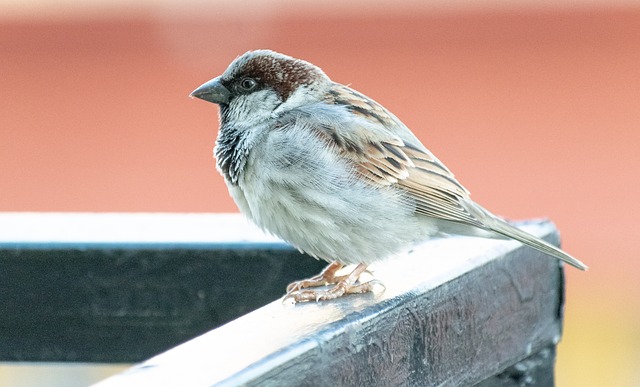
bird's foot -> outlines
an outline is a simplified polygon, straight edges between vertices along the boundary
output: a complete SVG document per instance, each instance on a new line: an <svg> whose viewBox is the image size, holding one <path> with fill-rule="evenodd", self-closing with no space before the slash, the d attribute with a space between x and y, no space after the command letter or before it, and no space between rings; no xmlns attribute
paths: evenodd
<svg viewBox="0 0 640 387"><path fill-rule="evenodd" d="M307 289L293 292L286 295L283 301L291 300L295 303L299 302L332 300L340 297L346 294L359 294L373 291L374 286L377 285L384 287L380 281L374 280L359 284L350 284L345 280L339 282L329 289Z"/></svg>
<svg viewBox="0 0 640 387"><path fill-rule="evenodd" d="M384 286L379 280L373 280L363 283L358 282L360 275L366 271L366 265L360 264L348 275L337 276L336 272L344 266L340 263L334 262L325 269L319 275L306 280L298 281L291 284L287 287L287 293L283 299L283 302L291 300L295 303L299 302L329 300L335 299L347 294L359 294L373 291L374 285ZM304 289L311 287L327 286L325 285L335 285L327 289Z"/></svg>
<svg viewBox="0 0 640 387"><path fill-rule="evenodd" d="M300 291L305 288L325 286L335 284L346 278L348 275L338 276L336 274L344 265L338 262L333 262L328 266L319 274L313 277L290 283L287 287L287 296L292 293Z"/></svg>

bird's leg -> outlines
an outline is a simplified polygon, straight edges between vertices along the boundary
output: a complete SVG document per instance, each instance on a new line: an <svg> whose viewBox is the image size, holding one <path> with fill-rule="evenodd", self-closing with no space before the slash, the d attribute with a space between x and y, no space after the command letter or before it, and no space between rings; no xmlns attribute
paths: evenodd
<svg viewBox="0 0 640 387"><path fill-rule="evenodd" d="M326 290L321 289L299 290L291 289L284 298L284 300L291 298L295 302L315 301L336 299L346 294L363 293L369 292L373 290L374 285L379 285L383 286L379 281L373 280L363 283L358 283L359 278L362 273L366 271L367 265L360 263L349 275L332 278L340 278L333 287ZM335 263L326 268L328 269Z"/></svg>
<svg viewBox="0 0 640 387"><path fill-rule="evenodd" d="M287 295L291 294L292 292L299 291L305 288L324 286L332 284L335 284L347 276L336 276L336 272L345 266L337 261L335 261L329 265L319 274L313 277L290 283L287 287Z"/></svg>

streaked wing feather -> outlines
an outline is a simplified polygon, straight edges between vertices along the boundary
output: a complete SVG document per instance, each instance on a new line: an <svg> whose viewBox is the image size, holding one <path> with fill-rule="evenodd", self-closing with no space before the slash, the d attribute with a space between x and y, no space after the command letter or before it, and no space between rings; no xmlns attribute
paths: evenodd
<svg viewBox="0 0 640 387"><path fill-rule="evenodd" d="M350 157L357 166L359 172L373 184L384 186L396 185L406 191L416 204L416 212L433 217L482 227L482 222L472 214L465 205L469 195L468 191L457 181L452 173L412 135L408 129L396 118L380 105L353 90L341 85L336 85L330 94L332 103L343 105L359 116L386 129L383 138L372 140L371 136L362 136L361 143L349 148L341 147L346 157ZM329 137L335 139L342 134L333 132ZM348 142L341 140L335 142L339 145ZM349 141L354 141L357 136L350 136Z"/></svg>

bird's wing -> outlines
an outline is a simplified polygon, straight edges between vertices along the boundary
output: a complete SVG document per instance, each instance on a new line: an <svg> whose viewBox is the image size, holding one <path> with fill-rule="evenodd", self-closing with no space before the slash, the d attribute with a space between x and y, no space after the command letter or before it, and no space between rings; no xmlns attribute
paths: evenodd
<svg viewBox="0 0 640 387"><path fill-rule="evenodd" d="M320 129L345 155L353 161L359 172L373 184L383 186L396 186L402 189L416 202L416 212L428 216L484 228L482 220L483 214L478 213L469 198L469 192L457 181L452 173L430 152L418 140L399 120L379 104L346 86L337 84L331 89L328 102L338 105L342 105L352 113L364 120L368 124L363 126L353 125L347 130L329 126L325 126Z"/></svg>
<svg viewBox="0 0 640 387"><path fill-rule="evenodd" d="M427 150L405 125L380 105L359 93L343 85L335 84L324 102L344 107L346 115L329 119L322 119L322 114L317 114L314 120L305 120L310 129L314 129L348 159L352 161L357 171L374 186L387 186L400 188L415 205L415 211L426 216L476 227L487 231L495 237L501 236L515 239L538 250L562 260L585 271L586 265L554 246L537 237L520 230L492 214L472 201L467 190L456 180L454 176L432 153Z"/></svg>

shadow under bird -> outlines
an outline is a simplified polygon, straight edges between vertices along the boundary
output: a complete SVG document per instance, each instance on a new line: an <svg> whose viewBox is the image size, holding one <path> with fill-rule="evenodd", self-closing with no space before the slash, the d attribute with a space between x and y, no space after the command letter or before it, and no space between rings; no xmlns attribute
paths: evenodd
<svg viewBox="0 0 640 387"><path fill-rule="evenodd" d="M220 128L214 151L218 169L223 176L229 191L242 213L264 230L281 238L311 256L328 261L330 265L315 277L289 284L285 298L296 302L334 299L345 294L370 292L379 281L362 282L358 279L370 264L408 249L416 243L430 238L462 235L501 239L511 238L583 270L588 267L563 251L494 215L470 199L469 193L455 178L448 168L433 155L402 122L380 104L347 86L334 82L318 67L308 62L268 50L249 51L235 59L223 74L205 83L192 92L190 96L218 104L220 108ZM338 275L339 269L351 264L357 265L348 275Z"/></svg>

